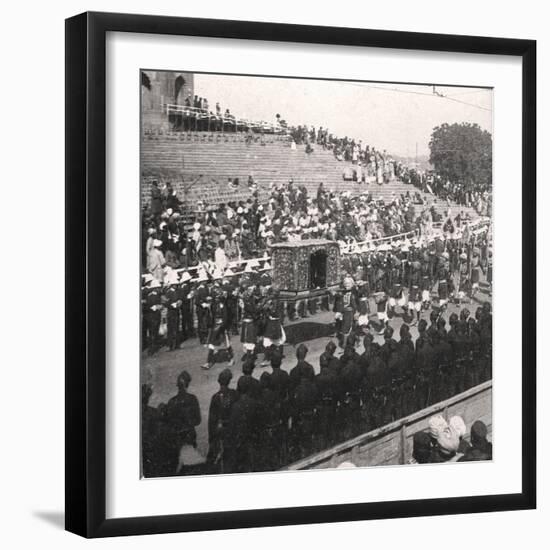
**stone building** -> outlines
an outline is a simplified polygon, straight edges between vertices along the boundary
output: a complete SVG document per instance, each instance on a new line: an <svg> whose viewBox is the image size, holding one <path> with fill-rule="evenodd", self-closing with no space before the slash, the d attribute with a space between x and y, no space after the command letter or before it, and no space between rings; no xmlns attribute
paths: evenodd
<svg viewBox="0 0 550 550"><path fill-rule="evenodd" d="M194 75L190 73L171 71L147 71L141 72L142 129L159 128L168 129L168 118L164 106L168 104L184 105L185 100L189 95L192 101L194 93Z"/></svg>

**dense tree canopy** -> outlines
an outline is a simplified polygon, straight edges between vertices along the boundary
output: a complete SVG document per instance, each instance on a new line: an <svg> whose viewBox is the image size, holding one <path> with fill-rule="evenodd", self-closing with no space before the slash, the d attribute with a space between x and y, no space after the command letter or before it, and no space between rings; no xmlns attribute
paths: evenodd
<svg viewBox="0 0 550 550"><path fill-rule="evenodd" d="M435 171L443 178L469 187L482 189L492 185L492 138L490 133L480 128L478 124L462 123L444 124L434 128L429 145L430 149L430 162L434 167Z"/></svg>

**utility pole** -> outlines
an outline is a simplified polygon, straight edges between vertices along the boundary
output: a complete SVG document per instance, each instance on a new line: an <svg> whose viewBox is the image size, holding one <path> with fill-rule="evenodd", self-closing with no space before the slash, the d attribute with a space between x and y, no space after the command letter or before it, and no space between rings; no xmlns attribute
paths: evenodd
<svg viewBox="0 0 550 550"><path fill-rule="evenodd" d="M415 162L417 166L418 169L418 142L416 142L416 147L415 158Z"/></svg>

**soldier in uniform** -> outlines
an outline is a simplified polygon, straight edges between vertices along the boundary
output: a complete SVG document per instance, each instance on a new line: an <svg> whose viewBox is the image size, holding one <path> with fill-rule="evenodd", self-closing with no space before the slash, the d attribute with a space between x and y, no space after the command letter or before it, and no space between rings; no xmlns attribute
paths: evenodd
<svg viewBox="0 0 550 550"><path fill-rule="evenodd" d="M427 252L425 252L422 259L421 268L421 292L422 306L426 311L430 308L432 300L431 297L431 291L433 287L432 266L431 258L433 258L433 254L431 257Z"/></svg>
<svg viewBox="0 0 550 550"><path fill-rule="evenodd" d="M245 356L255 356L255 349L258 336L257 324L259 316L258 303L257 299L254 293L254 286L250 286L242 293L241 306L242 312L241 337L240 339L245 352Z"/></svg>
<svg viewBox="0 0 550 550"><path fill-rule="evenodd" d="M376 281L374 297L377 310L377 316L380 324L379 335L383 335L386 326L388 322L387 307L388 299L386 279L382 271L380 275L380 269Z"/></svg>
<svg viewBox="0 0 550 550"><path fill-rule="evenodd" d="M283 446L283 420L285 416L284 406L277 392L273 387L270 373L264 371L260 378L260 402L262 420L261 425L261 431L259 437L259 446L257 454L257 471L271 471L279 469L282 465L283 456L282 452Z"/></svg>
<svg viewBox="0 0 550 550"><path fill-rule="evenodd" d="M475 298L476 295L479 290L480 274L480 252L479 248L475 247L472 250L471 260L470 261L471 283L471 300Z"/></svg>
<svg viewBox="0 0 550 550"><path fill-rule="evenodd" d="M421 276L420 272L421 268L421 264L418 260L414 260L410 266L410 284L408 304L409 316L411 320L411 326L417 325L420 320L422 305Z"/></svg>
<svg viewBox="0 0 550 550"><path fill-rule="evenodd" d="M389 402L389 398L391 390L391 374L384 361L380 353L380 345L376 342L371 345L371 354L368 366L366 370L366 380L365 385L367 397L363 404L364 412L367 422L367 430L371 430L390 422L391 422L391 405Z"/></svg>
<svg viewBox="0 0 550 550"><path fill-rule="evenodd" d="M292 431L292 439L293 443L292 450L293 459L306 456L312 453L313 447L313 439L315 428L315 414L318 401L318 392L314 378L314 369L302 368L301 371L298 385L294 387L291 397Z"/></svg>
<svg viewBox="0 0 550 550"><path fill-rule="evenodd" d="M310 372L314 374L314 368L310 363L305 360L308 352L308 347L302 343L297 346L296 351L297 365L291 369L289 376L289 393L291 394L299 384L301 379L305 372L309 373Z"/></svg>
<svg viewBox="0 0 550 550"><path fill-rule="evenodd" d="M413 413L416 409L415 394L416 377L415 362L415 350L411 335L409 326L404 322L400 328L400 340L398 343L398 353L400 357L400 362L402 382L401 384L402 394L402 416L406 416Z"/></svg>
<svg viewBox="0 0 550 550"><path fill-rule="evenodd" d="M228 316L226 302L226 297L223 290L219 286L215 285L212 290L212 296L213 300L212 311L213 322L208 337L208 349L207 362L201 367L206 370L211 368L217 360L223 359L227 359L229 368L234 365L233 352L230 337L227 330L228 320Z"/></svg>
<svg viewBox="0 0 550 550"><path fill-rule="evenodd" d="M227 328L228 332L234 335L238 335L239 333L238 327L239 313L239 292L238 285L234 284L229 278L225 277L222 281L222 288L224 292L227 311Z"/></svg>
<svg viewBox="0 0 550 550"><path fill-rule="evenodd" d="M226 441L230 417L233 405L237 401L239 396L236 390L228 388L233 375L230 369L226 368L218 375L219 390L212 396L209 409L208 424L209 449L208 456L209 463L219 468L219 473L225 473L226 457L232 453L228 446L230 442Z"/></svg>
<svg viewBox="0 0 550 550"><path fill-rule="evenodd" d="M289 412L289 375L286 371L281 369L282 355L279 350L274 350L271 356L271 367L272 369L270 381L270 387L275 393L277 397L281 415L280 422L281 423L280 432L281 439L280 454L281 464L285 464L287 455L288 428Z"/></svg>
<svg viewBox="0 0 550 550"><path fill-rule="evenodd" d="M470 353L469 362L466 368L466 372L465 385L466 389L476 386L480 383L480 357L481 353L480 344L480 337L476 320L473 318L469 318L467 322L467 332L469 352Z"/></svg>
<svg viewBox="0 0 550 550"><path fill-rule="evenodd" d="M268 301L265 307L267 316L263 335L264 360L260 366L266 366L270 365L270 357L275 347L283 354L283 347L286 340L285 332L281 322L278 305L276 297L274 297Z"/></svg>
<svg viewBox="0 0 550 550"><path fill-rule="evenodd" d="M149 290L146 299L147 323L149 334L149 339L148 352L151 356L159 350L159 332L161 320L161 312L162 308L161 299L161 283L155 279L150 283Z"/></svg>
<svg viewBox="0 0 550 550"><path fill-rule="evenodd" d="M164 416L170 435L170 441L175 463L178 464L179 453L183 445L189 445L196 448L196 428L201 422L201 415L198 401L196 396L187 391L191 381L191 375L185 370L180 373L177 379L177 383L178 393L168 401L164 412Z"/></svg>
<svg viewBox="0 0 550 550"><path fill-rule="evenodd" d="M415 348L416 358L415 362L416 368L416 384L417 408L422 409L429 405L432 401L431 388L430 388L433 378L433 365L434 355L431 343L427 333L427 320L421 319L418 324L418 336L415 343Z"/></svg>
<svg viewBox="0 0 550 550"><path fill-rule="evenodd" d="M164 300L167 310L167 342L170 352L178 349L180 344L178 335L179 317L181 302L181 293L178 285L179 281L176 272L172 271L165 280Z"/></svg>
<svg viewBox="0 0 550 550"><path fill-rule="evenodd" d="M141 298L141 313L142 317L141 322L141 330L142 338L141 342L143 351L148 347L150 338L149 333L150 333L148 324L149 316L148 318L147 296L150 291L149 285L153 280L153 276L150 274L145 274L142 279Z"/></svg>
<svg viewBox="0 0 550 550"><path fill-rule="evenodd" d="M160 415L158 409L153 407L149 406L149 401L152 394L152 389L150 385L146 384L142 384L142 419L141 426L142 448L142 469L144 477L154 477L160 474L160 462L158 458L159 449L158 447L162 444L159 440Z"/></svg>
<svg viewBox="0 0 550 550"><path fill-rule="evenodd" d="M370 333L370 327L369 312L370 314L369 300L368 296L363 295L359 297L359 308L357 320L357 336L363 336Z"/></svg>
<svg viewBox="0 0 550 550"><path fill-rule="evenodd" d="M361 396L360 396L363 378L363 374L358 361L359 357L356 353L353 346L346 345L342 359L343 366L341 370L340 379L342 387L342 393L340 401L340 407L339 422L344 439L348 439L360 433L361 427Z"/></svg>
<svg viewBox="0 0 550 550"><path fill-rule="evenodd" d="M388 316L392 319L395 315L395 308L398 306L404 309L406 302L403 285L402 284L402 264L398 257L392 255L391 262L390 277L391 285L390 296L388 304Z"/></svg>
<svg viewBox="0 0 550 550"><path fill-rule="evenodd" d="M200 343L206 346L208 338L208 335L213 323L212 308L212 297L210 293L210 290L206 283L207 279L201 276L199 278L197 287L194 295L195 301L196 313L198 324L198 332Z"/></svg>
<svg viewBox="0 0 550 550"><path fill-rule="evenodd" d="M344 348L345 339L351 332L353 328L355 312L357 311L357 299L353 289L354 281L348 274L344 279L343 284L343 288L335 297L334 307L335 317L335 325L338 342L340 347Z"/></svg>
<svg viewBox="0 0 550 550"><path fill-rule="evenodd" d="M339 394L339 382L338 377L334 371L330 368L328 361L321 366L320 373L316 376L315 380L319 393L319 401L317 407L317 424L318 450L326 449L336 442L335 426L337 409Z"/></svg>
<svg viewBox="0 0 550 550"><path fill-rule="evenodd" d="M329 365L330 361L334 358L334 354L337 348L332 340L327 343L325 350L320 357L320 367L322 368Z"/></svg>
<svg viewBox="0 0 550 550"><path fill-rule="evenodd" d="M438 279L438 285L439 307L442 312L447 306L448 301L449 297L449 280L448 257L449 256L447 252L444 252L440 259L441 260L437 271Z"/></svg>
<svg viewBox="0 0 550 550"><path fill-rule="evenodd" d="M228 427L228 440L231 453L228 459L227 472L242 473L255 471L257 466L257 450L262 424L261 410L256 397L259 393L259 382L250 376L245 374L238 379L237 390L239 394L239 398L232 407ZM253 388L253 380L258 383L258 388Z"/></svg>
<svg viewBox="0 0 550 550"><path fill-rule="evenodd" d="M434 360L431 387L432 385L432 395L431 402L439 402L451 396L447 393L448 381L453 379L454 366L452 349L448 342L446 333L440 322L444 321L440 317L436 323L438 329L430 332L430 337L433 350L433 354Z"/></svg>
<svg viewBox="0 0 550 550"><path fill-rule="evenodd" d="M464 391L466 367L469 362L469 352L467 328L467 322L463 320L459 320L456 324L456 337L453 342L453 350L454 362L453 375L450 379L450 395L455 395Z"/></svg>
<svg viewBox="0 0 550 550"><path fill-rule="evenodd" d="M192 305L194 293L191 282L192 278L188 271L184 271L181 276L180 281L180 296L181 304L180 308L181 332L180 341L184 341L195 336L193 317L193 309Z"/></svg>

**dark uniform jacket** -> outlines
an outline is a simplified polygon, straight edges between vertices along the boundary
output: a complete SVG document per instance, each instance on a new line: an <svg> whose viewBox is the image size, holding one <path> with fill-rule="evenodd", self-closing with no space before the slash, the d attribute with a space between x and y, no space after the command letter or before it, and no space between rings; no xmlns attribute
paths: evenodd
<svg viewBox="0 0 550 550"><path fill-rule="evenodd" d="M201 415L198 401L195 395L189 393L185 390L180 390L180 392L169 400L166 407L165 414L166 421L178 441L179 445L188 444L196 446L196 432L195 427L199 425L201 421Z"/></svg>

